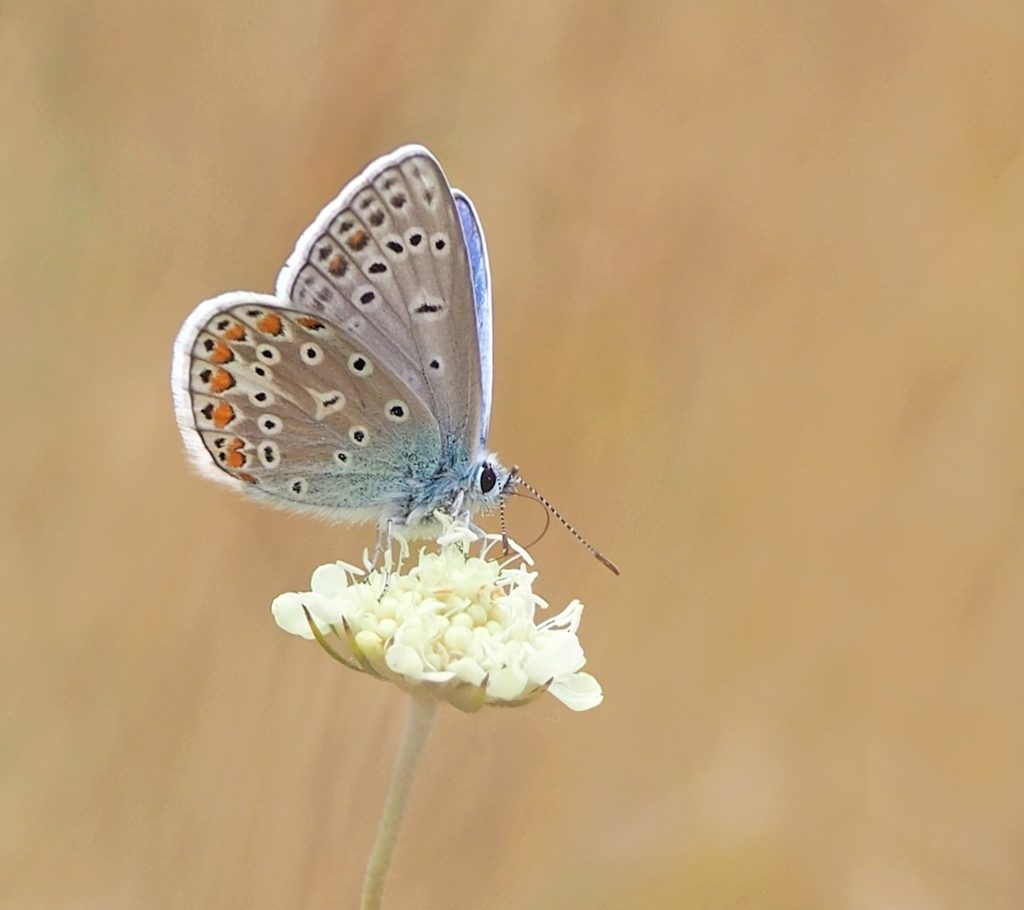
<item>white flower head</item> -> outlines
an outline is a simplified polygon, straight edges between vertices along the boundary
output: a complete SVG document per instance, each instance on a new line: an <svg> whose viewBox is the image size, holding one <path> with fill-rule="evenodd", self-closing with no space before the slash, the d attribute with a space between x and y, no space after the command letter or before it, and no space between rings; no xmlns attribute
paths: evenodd
<svg viewBox="0 0 1024 910"><path fill-rule="evenodd" d="M435 552L420 549L416 565L404 566L408 551L404 543L396 568L387 553L383 570L368 566L366 571L341 562L319 566L312 575L310 592L281 594L271 604L274 617L281 629L308 639L316 639L332 657L347 666L389 681L418 696L432 696L471 713L486 705L515 706L528 703L547 690L572 710L582 711L598 706L604 697L596 678L582 671L586 658L577 636L583 605L576 599L558 614L536 623L534 615L548 604L532 592L537 573L524 567L533 563L526 552L512 543L512 555L503 554L500 535L480 536L464 524L437 512L443 527Z"/></svg>

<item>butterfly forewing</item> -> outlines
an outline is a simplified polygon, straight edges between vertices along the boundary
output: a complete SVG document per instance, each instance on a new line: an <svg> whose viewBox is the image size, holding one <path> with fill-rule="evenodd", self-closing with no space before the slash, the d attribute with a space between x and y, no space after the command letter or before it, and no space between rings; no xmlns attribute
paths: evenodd
<svg viewBox="0 0 1024 910"><path fill-rule="evenodd" d="M436 160L424 148L409 146L378 160L326 207L302 238L280 277L277 290L300 310L323 315L372 355L390 364L399 379L427 405L442 432L461 441L469 453L479 446L484 421L477 317L469 256L450 187Z"/></svg>
<svg viewBox="0 0 1024 910"><path fill-rule="evenodd" d="M188 389L179 402L179 423L191 423L205 452L192 451L253 494L316 510L376 510L409 494L416 476L436 462L440 445L439 430L426 405L392 370L323 315L298 311L260 295L229 294L201 306L184 328L178 344L187 347L188 377L181 377Z"/></svg>

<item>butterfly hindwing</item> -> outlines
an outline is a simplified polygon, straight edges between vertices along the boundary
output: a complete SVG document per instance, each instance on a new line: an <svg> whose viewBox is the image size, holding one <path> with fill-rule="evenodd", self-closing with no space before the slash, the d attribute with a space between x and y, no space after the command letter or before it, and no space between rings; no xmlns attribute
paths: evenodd
<svg viewBox="0 0 1024 910"><path fill-rule="evenodd" d="M444 434L459 440L471 454L478 448L483 434L485 402L490 392L482 387L480 343L473 275L459 211L450 187L436 159L423 147L407 146L374 162L325 208L302 237L278 279L277 294L300 310L323 315L371 354L391 365L397 377L424 402Z"/></svg>
<svg viewBox="0 0 1024 910"><path fill-rule="evenodd" d="M175 354L175 392L179 423L191 454L204 472L276 503L354 519L376 515L412 492L437 462L440 440L437 424L423 401L386 364L367 351L323 315L300 312L271 297L241 292L223 295L199 306L180 332Z"/></svg>

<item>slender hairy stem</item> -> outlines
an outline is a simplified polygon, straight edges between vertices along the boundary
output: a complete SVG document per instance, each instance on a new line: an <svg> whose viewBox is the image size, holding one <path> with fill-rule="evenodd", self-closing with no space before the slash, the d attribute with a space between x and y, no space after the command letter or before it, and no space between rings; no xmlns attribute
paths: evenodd
<svg viewBox="0 0 1024 910"><path fill-rule="evenodd" d="M361 910L380 910L384 883L420 754L428 736L437 703L434 699L411 697L403 739L395 762L380 824L364 880Z"/></svg>

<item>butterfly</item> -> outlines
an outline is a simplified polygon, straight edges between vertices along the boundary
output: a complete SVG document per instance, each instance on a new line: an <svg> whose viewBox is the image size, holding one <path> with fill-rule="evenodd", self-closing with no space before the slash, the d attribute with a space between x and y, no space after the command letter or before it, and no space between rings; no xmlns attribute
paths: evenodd
<svg viewBox="0 0 1024 910"><path fill-rule="evenodd" d="M274 296L238 290L201 302L182 325L173 348L172 387L177 421L188 456L201 473L271 505L347 522L376 521L381 528L397 525L428 533L436 510L466 517L497 504L519 481L485 448L492 401L492 312L489 267L482 227L469 197L451 187L435 157L422 146L406 145L372 162L329 203L303 233L277 279Z"/></svg>

